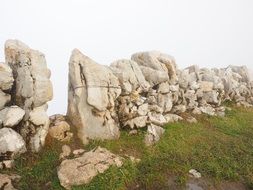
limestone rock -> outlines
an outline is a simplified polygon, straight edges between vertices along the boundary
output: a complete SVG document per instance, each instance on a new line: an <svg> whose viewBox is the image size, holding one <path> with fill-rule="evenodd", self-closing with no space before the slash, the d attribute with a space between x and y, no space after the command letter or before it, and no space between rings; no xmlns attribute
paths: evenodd
<svg viewBox="0 0 253 190"><path fill-rule="evenodd" d="M144 141L147 146L151 146L152 145L158 141L159 141L161 137L165 130L162 128L153 124L152 124L148 126L147 135L146 133Z"/></svg>
<svg viewBox="0 0 253 190"><path fill-rule="evenodd" d="M17 190L15 187L14 189L13 182L16 183L21 179L21 177L17 175L13 174L12 175L2 174L0 172L0 189L3 190Z"/></svg>
<svg viewBox="0 0 253 190"><path fill-rule="evenodd" d="M168 114L164 115L164 117L166 121L166 123L170 123L177 122L181 120L183 120L183 118L182 117L175 114Z"/></svg>
<svg viewBox="0 0 253 190"><path fill-rule="evenodd" d="M0 110L4 108L9 101L11 100L11 96L10 95L5 93L0 89Z"/></svg>
<svg viewBox="0 0 253 190"><path fill-rule="evenodd" d="M71 152L71 148L67 145L63 145L62 148L62 152L59 157L61 159L63 159L69 156L70 156Z"/></svg>
<svg viewBox="0 0 253 190"><path fill-rule="evenodd" d="M60 141L68 141L73 137L73 133L70 132L70 125L65 121L59 121L55 123L53 124L55 125L51 125L49 129L49 135L54 138Z"/></svg>
<svg viewBox="0 0 253 190"><path fill-rule="evenodd" d="M83 154L85 151L84 149L77 149L73 151L73 154L76 156Z"/></svg>
<svg viewBox="0 0 253 190"><path fill-rule="evenodd" d="M3 90L10 90L12 86L14 81L12 71L10 67L8 65L4 63L0 63L0 89Z"/></svg>
<svg viewBox="0 0 253 190"><path fill-rule="evenodd" d="M17 106L10 106L12 107L7 107L0 111L0 120L2 120L4 128L5 127L12 127L17 125L23 118L25 114L25 111Z"/></svg>
<svg viewBox="0 0 253 190"><path fill-rule="evenodd" d="M5 44L5 50L6 64L10 65L13 71L15 82L15 104L26 110L31 110L31 107L37 107L42 105L51 100L53 95L52 90L52 85L49 79L50 77L50 71L47 67L45 57L41 52L31 49L26 45L20 41L16 40L7 40Z"/></svg>
<svg viewBox="0 0 253 190"><path fill-rule="evenodd" d="M68 110L67 115L73 125L77 127L78 131L78 135L85 145L88 141L88 139L117 139L120 134L118 124L115 120L116 119L115 106L115 102L116 98L120 95L121 89L119 81L117 77L112 73L111 69L106 66L99 65L76 49L72 53L69 64L69 81L68 104Z"/></svg>
<svg viewBox="0 0 253 190"><path fill-rule="evenodd" d="M159 83L168 81L172 84L176 82L178 80L176 71L177 69L176 65L175 60L174 58L168 55L155 51L151 51L149 52L142 52L134 54L133 54L131 59L137 62L141 67L141 69L147 81L151 84L159 84ZM153 80L152 75L157 77L157 79L162 79L158 76L165 76L167 75L167 80L156 80L158 81ZM165 74L161 74L163 73L167 73Z"/></svg>
<svg viewBox="0 0 253 190"><path fill-rule="evenodd" d="M204 81L200 81L200 89L204 92L208 92L212 91L214 86L213 82Z"/></svg>
<svg viewBox="0 0 253 190"><path fill-rule="evenodd" d="M49 125L50 123L49 118L46 112L47 108L47 105L42 105L42 106L34 108L30 113L29 116L29 125L33 125L35 129L30 136L30 146L32 151L34 152L38 152L45 143L45 140L48 133Z"/></svg>
<svg viewBox="0 0 253 190"><path fill-rule="evenodd" d="M26 152L26 146L24 141L22 137L16 132L10 128L3 128L1 129L0 130L0 156L7 159L14 158L19 155L25 152Z"/></svg>
<svg viewBox="0 0 253 190"><path fill-rule="evenodd" d="M150 87L149 83L146 81L144 77L140 68L137 63L131 60L122 59L124 60L119 60L112 63L110 67L112 68L114 75L118 77L123 92L128 94L135 90L136 90L139 88L145 91Z"/></svg>
<svg viewBox="0 0 253 190"><path fill-rule="evenodd" d="M156 125L161 126L165 125L166 124L166 120L162 114L151 112L149 112L148 115L150 122Z"/></svg>
<svg viewBox="0 0 253 190"><path fill-rule="evenodd" d="M189 170L189 173L192 177L197 178L201 178L201 173L194 169L190 169L192 170Z"/></svg>
<svg viewBox="0 0 253 190"><path fill-rule="evenodd" d="M146 126L147 124L147 118L149 117L145 116L141 116L137 117L127 121L125 124L125 126L129 126L131 129L138 128L142 128Z"/></svg>
<svg viewBox="0 0 253 190"><path fill-rule="evenodd" d="M89 183L92 179L100 173L104 173L110 166L114 165L118 167L121 167L123 163L122 158L113 154L107 150L103 148L98 147L98 148L85 153L80 157L72 159L67 159L63 161L62 162L59 167L57 172L58 176L59 179L62 186L67 189L71 189L71 186L74 186L81 185Z"/></svg>

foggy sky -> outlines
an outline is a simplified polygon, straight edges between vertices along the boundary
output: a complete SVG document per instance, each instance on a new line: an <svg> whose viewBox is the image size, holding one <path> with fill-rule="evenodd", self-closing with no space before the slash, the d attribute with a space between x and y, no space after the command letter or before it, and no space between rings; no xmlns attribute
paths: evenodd
<svg viewBox="0 0 253 190"><path fill-rule="evenodd" d="M183 68L193 64L203 67L225 67L229 65L245 65L253 69L253 0L247 0L39 0L0 0L0 62L4 60L4 44L7 39L19 39L31 47L44 53L49 67L52 73L51 77L54 88L54 99L49 104L49 114L58 113L66 113L67 102L68 62L72 49L77 48L100 64L108 65L115 60L123 58L130 58L131 54L139 51L158 50L176 57L179 68Z"/></svg>

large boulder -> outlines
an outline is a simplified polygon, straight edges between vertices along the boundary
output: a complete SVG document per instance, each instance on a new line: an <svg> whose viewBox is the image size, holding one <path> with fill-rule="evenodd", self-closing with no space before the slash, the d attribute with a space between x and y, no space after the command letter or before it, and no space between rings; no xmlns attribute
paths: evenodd
<svg viewBox="0 0 253 190"><path fill-rule="evenodd" d="M3 128L1 129L0 130L0 158L5 159L12 159L21 154L25 152L26 152L26 145L22 137L16 132L13 129L9 128Z"/></svg>
<svg viewBox="0 0 253 190"><path fill-rule="evenodd" d="M5 44L5 53L6 63L12 68L15 81L15 94L13 94L15 99L15 104L26 110L26 112L32 109L32 107L38 107L46 103L52 99L53 95L52 88L52 84L49 79L51 74L49 69L47 67L45 57L42 53L36 50L31 49L26 45L20 41L16 40L7 40Z"/></svg>
<svg viewBox="0 0 253 190"><path fill-rule="evenodd" d="M22 122L21 128L19 129L26 142L29 142L31 151L37 152L44 144L45 138L47 134L49 125L49 119L46 113L47 107L47 102L51 100L53 96L52 84L50 80L50 71L47 66L44 54L36 50L33 50L23 43L17 40L7 40L5 44L5 61L11 68L13 72L14 82L14 86L12 90L12 104L17 105L26 111Z"/></svg>
<svg viewBox="0 0 253 190"><path fill-rule="evenodd" d="M123 163L122 158L114 154L103 148L98 147L98 148L85 153L81 156L77 158L73 159L67 159L63 161L62 162L59 167L57 172L60 183L63 187L67 189L71 189L71 186L76 186L86 184L90 182L94 177L101 173L104 173L110 166L114 165L118 167L121 167Z"/></svg>
<svg viewBox="0 0 253 190"><path fill-rule="evenodd" d="M85 144L88 142L88 139L116 139L120 136L115 109L115 100L120 95L121 91L120 83L117 77L115 76L110 68L96 63L88 57L82 54L79 50L75 49L72 53L69 63L69 80L68 103L68 108L67 115L73 125L77 127L78 131L78 135Z"/></svg>
<svg viewBox="0 0 253 190"><path fill-rule="evenodd" d="M151 85L155 85L160 83L163 82L169 81L171 84L175 83L178 79L176 70L177 70L176 64L174 58L168 55L155 51L152 51L148 52L143 52L137 53L132 55L131 59L139 64L142 71L146 79Z"/></svg>

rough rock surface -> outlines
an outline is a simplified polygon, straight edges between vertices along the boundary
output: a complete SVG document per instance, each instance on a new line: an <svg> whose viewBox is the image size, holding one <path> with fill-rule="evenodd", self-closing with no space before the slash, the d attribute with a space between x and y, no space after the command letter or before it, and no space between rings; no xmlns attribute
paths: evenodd
<svg viewBox="0 0 253 190"><path fill-rule="evenodd" d="M11 93L12 100L11 103L12 105L16 105L25 110L25 114L22 120L18 129L20 133L25 140L29 144L29 148L34 152L38 152L44 144L46 136L48 132L49 123L49 119L46 113L47 107L47 102L51 100L53 95L52 89L52 85L50 79L51 72L47 67L45 57L41 52L32 49L20 41L16 40L7 40L5 44L5 64L9 65L11 68L6 67L5 70L6 70L5 75L6 76L4 88L6 89L10 89L14 78L14 84ZM12 70L13 76L10 74L10 70ZM0 80L0 86L4 86L1 83L1 77ZM0 106L5 103L0 102Z"/></svg>
<svg viewBox="0 0 253 190"><path fill-rule="evenodd" d="M17 106L10 106L12 107L7 107L0 111L0 121L2 121L3 128L4 127L12 127L17 125L23 118L25 114L25 111Z"/></svg>
<svg viewBox="0 0 253 190"><path fill-rule="evenodd" d="M100 173L102 173L107 170L110 166L114 165L118 167L121 167L123 163L122 158L113 154L104 148L98 147L97 149L84 153L83 155L77 158L63 160L58 169L58 177L62 186L67 189L71 189L71 186L75 186L89 183L94 177Z"/></svg>
<svg viewBox="0 0 253 190"><path fill-rule="evenodd" d="M57 115L50 116L50 120L49 135L54 138L60 141L71 141L69 140L73 137L73 133L70 132L70 126L66 121L66 120L65 116L59 114L55 114Z"/></svg>
<svg viewBox="0 0 253 190"><path fill-rule="evenodd" d="M0 189L3 190L16 190L16 188L14 188L13 183L13 182L16 183L21 179L21 177L17 175L11 174L13 175L1 174L0 172Z"/></svg>
<svg viewBox="0 0 253 190"><path fill-rule="evenodd" d="M69 63L69 81L68 104L68 110L67 115L73 125L77 127L78 131L78 135L85 144L88 142L88 139L115 139L120 136L119 129L115 111L115 100L121 94L121 89L119 81L110 68L106 66L99 65L76 49L72 53Z"/></svg>
<svg viewBox="0 0 253 190"><path fill-rule="evenodd" d="M9 128L3 128L1 129L0 130L0 159L5 160L11 159L14 158L22 153L26 152L26 145L22 137L16 132L13 129Z"/></svg>

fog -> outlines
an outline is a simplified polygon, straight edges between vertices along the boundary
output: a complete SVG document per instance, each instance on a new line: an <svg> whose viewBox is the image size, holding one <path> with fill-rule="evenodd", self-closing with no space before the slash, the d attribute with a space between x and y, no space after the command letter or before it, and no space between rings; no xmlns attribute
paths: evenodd
<svg viewBox="0 0 253 190"><path fill-rule="evenodd" d="M139 51L156 50L175 56L179 69L194 64L204 67L225 67L229 65L246 65L253 70L253 0L247 0L158 0L45 0L41 1L35 0L0 0L0 61L4 61L4 44L7 39L19 39L34 49L38 49L46 55L47 64L51 71L51 77L54 88L54 98L49 104L49 114L60 113L65 113L67 105L68 61L73 48L78 48L86 55L90 57L98 63L108 65L115 60L123 58L130 58L131 54Z"/></svg>

